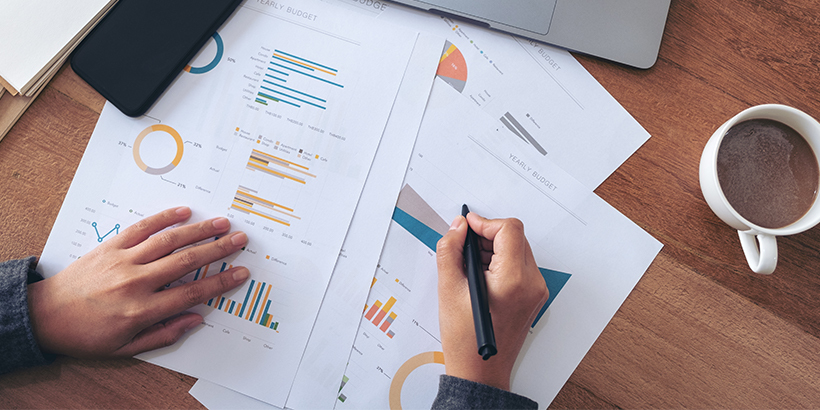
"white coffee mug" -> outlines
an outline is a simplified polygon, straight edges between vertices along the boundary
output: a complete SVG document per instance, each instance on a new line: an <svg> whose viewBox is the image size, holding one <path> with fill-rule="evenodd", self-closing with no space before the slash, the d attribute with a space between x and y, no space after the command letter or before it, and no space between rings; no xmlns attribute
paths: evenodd
<svg viewBox="0 0 820 410"><path fill-rule="evenodd" d="M809 144L817 161L820 151L820 123L810 116L792 107L774 104L769 104L751 107L739 113L719 127L708 141L702 154L699 171L701 188L706 201L715 214L726 223L738 231L742 248L749 265L754 272L764 274L771 274L776 267L778 256L775 236L796 234L807 230L820 223L820 201L817 196L806 214L792 224L775 229L762 227L752 223L742 216L730 205L719 183L717 168L718 151L725 135L731 127L741 122L754 119L765 119L777 121L790 127L799 133Z"/></svg>

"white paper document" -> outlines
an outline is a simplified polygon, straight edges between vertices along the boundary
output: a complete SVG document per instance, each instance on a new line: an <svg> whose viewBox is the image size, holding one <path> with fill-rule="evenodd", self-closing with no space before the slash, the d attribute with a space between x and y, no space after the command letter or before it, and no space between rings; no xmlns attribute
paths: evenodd
<svg viewBox="0 0 820 410"><path fill-rule="evenodd" d="M56 71L59 67L54 63L62 62L82 38L113 5L117 0L86 0L79 2L47 2L39 0L6 0L0 4L0 72L0 76L8 82L15 90L25 94L38 84L42 77L50 70Z"/></svg>
<svg viewBox="0 0 820 410"><path fill-rule="evenodd" d="M443 40L437 37L420 35L380 144L343 246L343 251L338 260L288 400L285 406L296 409L332 407L337 397L339 381L343 376L351 346L356 336L356 331L385 239L393 211L422 119L432 84Z"/></svg>
<svg viewBox="0 0 820 410"><path fill-rule="evenodd" d="M194 211L194 221L221 215L231 218L234 229L246 231L250 242L239 255L201 268L170 286L204 278L236 264L249 267L252 276L245 285L192 309L206 317L202 325L174 346L141 355L145 360L220 384L281 407L285 403L399 87L416 41L417 33L378 25L350 12L313 1L300 1L298 7L265 1L248 1L236 12L146 115L136 119L125 117L109 105L105 107L47 243L38 269L49 277L73 261L143 217L170 206L189 205Z"/></svg>
<svg viewBox="0 0 820 410"><path fill-rule="evenodd" d="M326 0L334 4L341 4L373 19L444 37L447 41L441 55L437 76L445 81L465 99L494 119L489 125L508 140L508 144L521 146L533 154L547 158L591 189L595 189L649 138L649 134L586 70L570 53L565 50L449 19L403 6L374 1Z"/></svg>
<svg viewBox="0 0 820 410"><path fill-rule="evenodd" d="M550 289L550 299L531 330L514 372L512 390L538 401L543 407L550 403L648 267L662 245L557 166L519 146L509 145L503 133L487 131L486 121L491 121L443 81L436 82L396 208L345 376L341 381L336 408L429 408L437 390L438 376L445 370L438 322L435 244L465 203L478 214L493 218L514 216L522 220L536 259Z"/></svg>

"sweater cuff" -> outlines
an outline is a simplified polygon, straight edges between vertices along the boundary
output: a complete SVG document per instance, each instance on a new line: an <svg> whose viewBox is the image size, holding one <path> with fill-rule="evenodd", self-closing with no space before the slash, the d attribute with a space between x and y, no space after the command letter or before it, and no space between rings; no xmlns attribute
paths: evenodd
<svg viewBox="0 0 820 410"><path fill-rule="evenodd" d="M27 295L27 285L43 279L35 270L37 258L31 257L26 259L12 260L0 263L0 298L5 306L0 309L0 337L3 347L0 351L0 375L20 368L48 364L54 360L55 355L45 355L41 350L33 334L29 314Z"/></svg>
<svg viewBox="0 0 820 410"><path fill-rule="evenodd" d="M431 409L538 409L538 403L523 396L487 385L447 375L441 375L438 393Z"/></svg>

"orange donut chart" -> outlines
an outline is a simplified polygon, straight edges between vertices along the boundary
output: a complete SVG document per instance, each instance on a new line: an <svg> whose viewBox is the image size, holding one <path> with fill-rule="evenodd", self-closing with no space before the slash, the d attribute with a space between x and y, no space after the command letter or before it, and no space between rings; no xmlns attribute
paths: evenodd
<svg viewBox="0 0 820 410"><path fill-rule="evenodd" d="M179 133L171 127L163 124L158 124L147 127L137 137L133 147L133 157L138 167L148 174L157 175L161 175L169 172L179 165L183 155L184 143ZM154 132L164 132L173 137L176 143L176 154L173 160L166 166L159 168L150 167L144 162L140 156L140 146L145 137Z"/></svg>
<svg viewBox="0 0 820 410"><path fill-rule="evenodd" d="M389 405L391 410L401 410L401 392L406 379L415 369L427 364L444 364L444 353L439 351L431 351L418 354L407 360L398 370L393 377L390 388L389 397Z"/></svg>

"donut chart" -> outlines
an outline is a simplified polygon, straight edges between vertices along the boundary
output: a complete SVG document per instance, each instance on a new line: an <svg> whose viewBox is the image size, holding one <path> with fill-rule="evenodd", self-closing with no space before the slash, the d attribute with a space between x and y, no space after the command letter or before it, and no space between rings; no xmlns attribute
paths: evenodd
<svg viewBox="0 0 820 410"><path fill-rule="evenodd" d="M222 40L218 33L213 33L212 38L216 41L217 50L213 60L208 64L204 66L200 67L192 67L191 65L187 65L183 70L192 74L203 74L208 72L214 69L218 64L221 60L224 52L224 45Z"/></svg>
<svg viewBox="0 0 820 410"><path fill-rule="evenodd" d="M446 41L444 49L445 50L441 57L436 75L458 91L462 93L466 85L468 73L466 60L460 50L450 42Z"/></svg>
<svg viewBox="0 0 820 410"><path fill-rule="evenodd" d="M389 406L391 410L397 410L401 409L401 392L404 384L407 378L413 371L422 366L428 364L439 364L444 365L444 353L439 351L431 351L422 353L416 355L407 360L396 372L391 383L389 395Z"/></svg>
<svg viewBox="0 0 820 410"><path fill-rule="evenodd" d="M152 175L161 175L169 172L179 165L183 155L184 143L179 133L172 127L162 124L155 124L144 129L137 137L133 146L133 154L134 160L139 168L145 172ZM176 153L172 161L168 164L159 168L148 166L143 160L140 155L140 147L144 139L150 134L156 132L163 132L169 135L174 139L176 147Z"/></svg>

